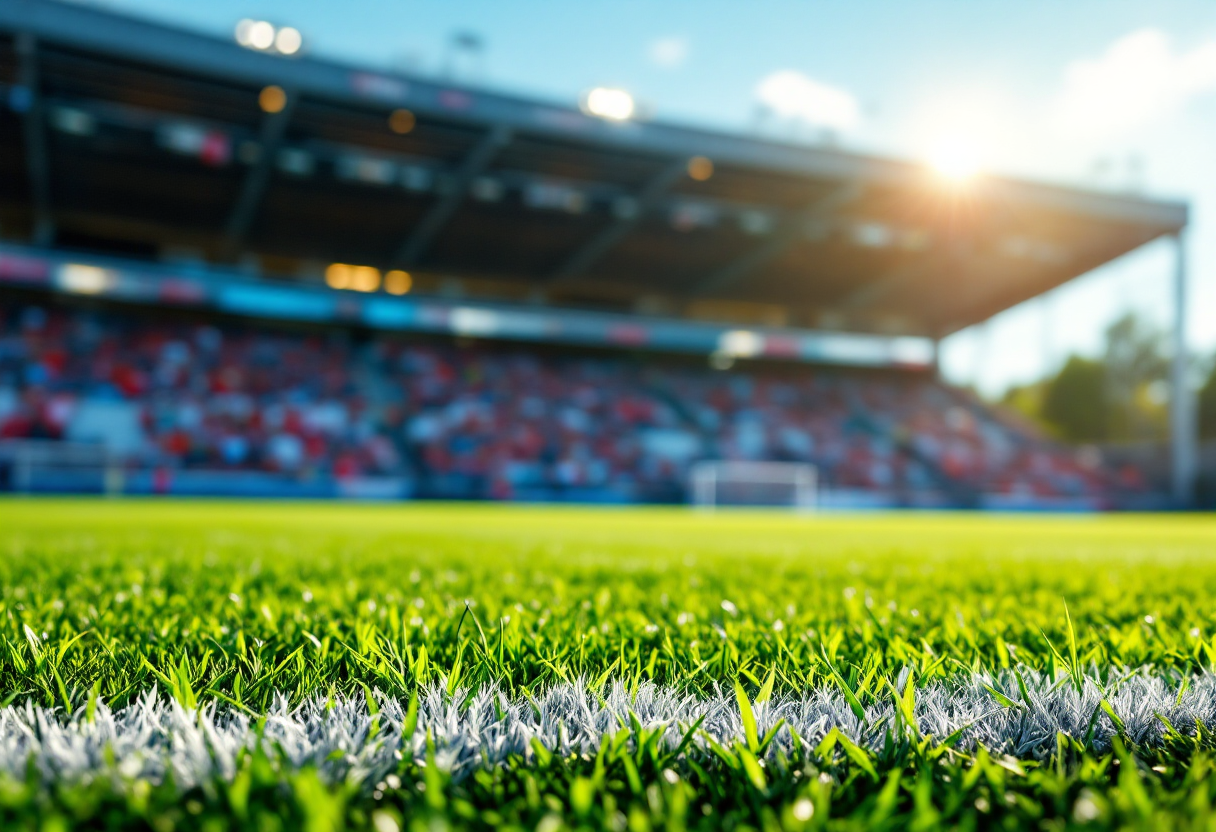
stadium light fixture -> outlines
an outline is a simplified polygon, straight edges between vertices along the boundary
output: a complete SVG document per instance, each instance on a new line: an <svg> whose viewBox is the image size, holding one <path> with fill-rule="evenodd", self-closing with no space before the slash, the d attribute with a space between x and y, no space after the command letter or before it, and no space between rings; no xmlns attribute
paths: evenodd
<svg viewBox="0 0 1216 832"><path fill-rule="evenodd" d="M704 156L694 156L688 161L687 170L689 177L696 181L706 181L712 177L714 172L714 166L712 160Z"/></svg>
<svg viewBox="0 0 1216 832"><path fill-rule="evenodd" d="M352 267L346 264L340 263L334 263L327 267L325 274L325 279L326 283L330 288L338 290L344 290L350 288Z"/></svg>
<svg viewBox="0 0 1216 832"><path fill-rule="evenodd" d="M367 266L352 266L351 271L351 289L361 292L374 292L381 286L381 274L378 268Z"/></svg>
<svg viewBox="0 0 1216 832"><path fill-rule="evenodd" d="M302 45L302 36L300 32L293 27L281 27L275 36L274 41L274 46L279 53L288 56L296 54L300 49Z"/></svg>
<svg viewBox="0 0 1216 832"><path fill-rule="evenodd" d="M626 121L634 116L636 109L636 104L631 94L624 90L615 88L598 87L589 91L582 97L581 108L587 114L613 121Z"/></svg>
<svg viewBox="0 0 1216 832"><path fill-rule="evenodd" d="M299 53L303 45L303 39L299 30L289 26L276 27L268 21L248 19L239 20L235 28L235 39L240 46L256 51L267 52L291 57Z"/></svg>
<svg viewBox="0 0 1216 832"><path fill-rule="evenodd" d="M764 339L760 334L747 330L734 330L723 333L719 338L718 353L734 358L748 358L760 355L764 350Z"/></svg>
<svg viewBox="0 0 1216 832"><path fill-rule="evenodd" d="M384 285L385 289L389 294L398 295L407 295L412 287L412 277L409 272L401 270L389 270L384 277Z"/></svg>
<svg viewBox="0 0 1216 832"><path fill-rule="evenodd" d="M115 275L112 270L90 265L71 263L62 265L58 273L58 282L61 288L71 293L91 295L101 294L107 291L115 281Z"/></svg>
<svg viewBox="0 0 1216 832"><path fill-rule="evenodd" d="M254 48L252 38L252 32L254 25L259 22L249 19L242 19L236 25L234 35L237 43L241 46L247 48Z"/></svg>
<svg viewBox="0 0 1216 832"><path fill-rule="evenodd" d="M265 21L243 21L246 25L243 30L245 36L242 45L259 50L265 50L271 48L274 42L275 32L273 25ZM238 43L242 40L239 33L241 29L238 29Z"/></svg>
<svg viewBox="0 0 1216 832"><path fill-rule="evenodd" d="M408 109L401 108L395 110L390 114L388 122L391 131L402 136L412 131L416 124L416 116Z"/></svg>
<svg viewBox="0 0 1216 832"><path fill-rule="evenodd" d="M326 284L333 289L363 292L374 292L380 288L381 282L381 271L375 267L354 265L339 263L334 263L327 267L325 274Z"/></svg>
<svg viewBox="0 0 1216 832"><path fill-rule="evenodd" d="M287 101L287 97L285 91L280 87L273 84L262 89L259 94L258 100L260 108L265 112L269 114L273 114L281 112L285 108Z"/></svg>

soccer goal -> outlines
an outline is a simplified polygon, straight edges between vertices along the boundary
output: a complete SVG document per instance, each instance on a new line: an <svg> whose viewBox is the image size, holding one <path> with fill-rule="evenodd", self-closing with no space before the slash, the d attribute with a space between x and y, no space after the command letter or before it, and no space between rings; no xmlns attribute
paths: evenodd
<svg viewBox="0 0 1216 832"><path fill-rule="evenodd" d="M813 510L817 503L818 476L815 466L805 463L741 461L703 461L693 465L690 476L690 493L692 503L699 507L712 509L723 506L768 506L787 507L805 511Z"/></svg>
<svg viewBox="0 0 1216 832"><path fill-rule="evenodd" d="M0 469L6 467L10 470L9 487L16 493L31 493L40 492L121 494L124 489L124 472L119 460L101 444L39 440L8 440L0 443Z"/></svg>

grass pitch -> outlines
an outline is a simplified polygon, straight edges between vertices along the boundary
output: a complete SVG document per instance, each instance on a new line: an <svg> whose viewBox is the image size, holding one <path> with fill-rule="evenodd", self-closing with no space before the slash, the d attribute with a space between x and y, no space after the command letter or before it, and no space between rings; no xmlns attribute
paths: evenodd
<svg viewBox="0 0 1216 832"><path fill-rule="evenodd" d="M58 710L48 718L89 723L100 709L147 703L152 690L187 713L241 714L256 731L265 714L314 706L363 708L370 724L407 725L422 744L373 783L317 765L294 765L269 741L240 752L236 772L191 785L123 774L122 760L99 761L88 778L18 762L0 784L0 823L7 826L121 825L169 828L373 827L379 832L449 826L660 828L889 828L938 825L1080 827L1211 825L1214 707L1195 724L1172 725L1163 714L1113 713L1119 686L1132 673L1147 678L1180 703L1204 689L1216 650L1216 521L1205 517L1000 517L983 515L797 516L761 512L705 515L680 510L9 500L0 505L0 703ZM419 695L449 695L458 711L476 691L495 690L506 703L533 703L580 679L592 704L647 689L729 704L741 736L703 741L704 726L678 725L670 733L630 718L591 752L534 745L525 752L457 777L440 764L442 738L417 728ZM913 714L938 687L967 683L1012 719L1048 716L1036 679L1060 691L1074 686L1087 718L1026 755L978 747L963 735L929 736ZM814 737L763 735L768 704L812 691L836 697L864 723L883 707L896 715L877 742L855 743L846 729ZM1130 717L1161 723L1149 742Z"/></svg>

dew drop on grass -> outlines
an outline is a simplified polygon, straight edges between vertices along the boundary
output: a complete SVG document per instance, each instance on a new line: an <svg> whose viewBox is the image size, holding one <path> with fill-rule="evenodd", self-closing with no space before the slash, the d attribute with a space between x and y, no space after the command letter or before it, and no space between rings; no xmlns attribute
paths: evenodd
<svg viewBox="0 0 1216 832"><path fill-rule="evenodd" d="M1080 823L1086 823L1094 820L1098 818L1100 814L1100 810L1092 797L1087 794L1083 793L1078 799L1074 806L1073 814L1074 820Z"/></svg>
<svg viewBox="0 0 1216 832"><path fill-rule="evenodd" d="M396 819L390 813L383 811L375 811L372 818L375 832L400 832L400 827Z"/></svg>

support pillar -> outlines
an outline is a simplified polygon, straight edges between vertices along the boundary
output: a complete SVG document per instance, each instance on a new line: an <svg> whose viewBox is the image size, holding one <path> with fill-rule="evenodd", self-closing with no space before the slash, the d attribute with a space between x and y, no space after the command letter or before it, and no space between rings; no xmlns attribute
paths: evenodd
<svg viewBox="0 0 1216 832"><path fill-rule="evenodd" d="M1173 313L1174 317L1170 409L1170 423L1172 495L1178 507L1187 508L1193 504L1198 452L1194 403L1189 377L1189 354L1186 335L1187 301L1187 272L1186 239L1183 230L1173 236L1175 252L1175 269L1173 279Z"/></svg>

